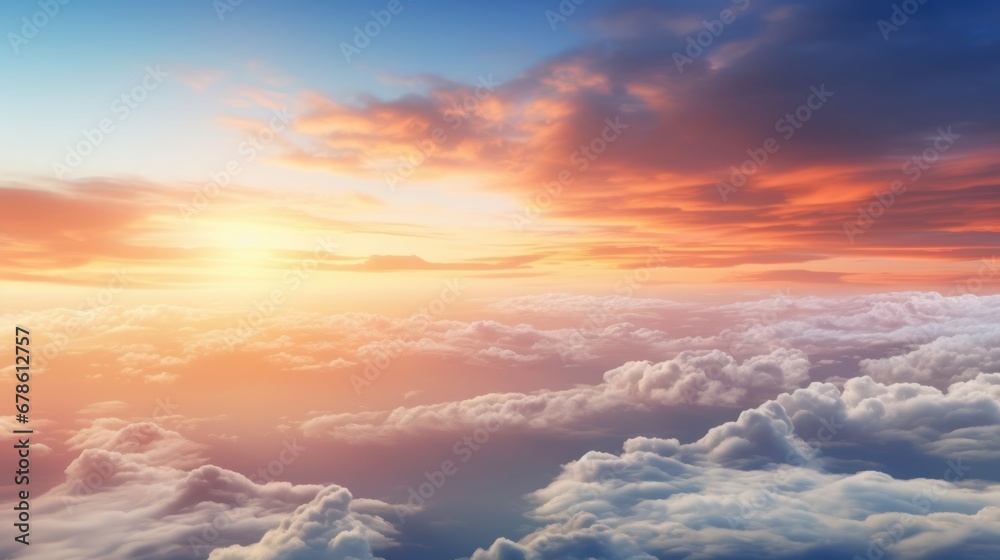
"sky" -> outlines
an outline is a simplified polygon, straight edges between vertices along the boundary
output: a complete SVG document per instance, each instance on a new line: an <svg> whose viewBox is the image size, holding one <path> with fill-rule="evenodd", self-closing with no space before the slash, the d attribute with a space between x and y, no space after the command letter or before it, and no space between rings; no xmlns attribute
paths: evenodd
<svg viewBox="0 0 1000 560"><path fill-rule="evenodd" d="M0 552L15 558L283 559L866 558L995 558L1000 546L998 310L1000 174L1000 7L976 1L750 0L548 0L529 2L180 0L175 2L36 0L0 5L0 102L8 133L0 137L0 323L31 331L34 545L21 546L7 528ZM14 392L16 343L0 339L2 384ZM11 413L0 436L13 445L16 420Z"/></svg>

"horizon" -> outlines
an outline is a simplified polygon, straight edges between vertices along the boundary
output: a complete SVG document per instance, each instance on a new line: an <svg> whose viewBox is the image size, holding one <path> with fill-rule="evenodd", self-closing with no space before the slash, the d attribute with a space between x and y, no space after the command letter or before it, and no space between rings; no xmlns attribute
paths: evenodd
<svg viewBox="0 0 1000 560"><path fill-rule="evenodd" d="M567 0L469 4L383 0L354 5L313 1L201 0L144 3L38 0L0 5L8 133L0 141L0 316L16 339L0 339L0 372L14 406L2 416L8 463L25 469L1 484L8 508L1 552L13 558L187 560L659 559L995 558L1000 550L1000 318L998 210L1000 206L1000 7L971 1Z"/></svg>

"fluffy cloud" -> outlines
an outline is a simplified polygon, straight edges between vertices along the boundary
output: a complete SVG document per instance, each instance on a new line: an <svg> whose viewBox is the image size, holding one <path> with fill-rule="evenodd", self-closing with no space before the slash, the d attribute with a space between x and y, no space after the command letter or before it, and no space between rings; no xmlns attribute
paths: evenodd
<svg viewBox="0 0 1000 560"><path fill-rule="evenodd" d="M420 338L401 345L412 353L470 360L490 358L518 363L539 361L556 351L585 361L639 350L672 357L661 361L628 362L605 373L602 384L578 386L574 389L485 395L462 401L377 412L328 415L311 419L302 426L307 434L349 439L385 439L430 429L461 429L475 424L477 415L498 416L513 424L542 429L567 428L609 412L681 404L728 406L751 406L779 393L800 387L812 380L821 357L825 362L826 377L838 384L863 374L885 382L915 381L930 387L913 386L915 391L934 391L993 368L992 338L999 328L994 310L1000 296L945 297L932 293L899 293L833 298L783 296L694 310L671 305L648 305L645 300L615 300L614 306L570 297L554 298L569 303L576 314L582 302L590 309L603 309L609 325L601 329L541 329L525 324L510 326L494 321L431 323ZM651 327L669 318L694 325L705 334L671 338ZM530 298L516 298L508 307L515 310L531 305ZM849 384L847 396L861 390L861 384ZM538 305L541 314L553 314L552 306ZM507 301L489 302L490 309L508 305ZM622 322L626 317L642 326Z"/></svg>
<svg viewBox="0 0 1000 560"><path fill-rule="evenodd" d="M932 455L977 460L1000 459L1000 449L995 445L1000 439L1000 373L980 374L973 380L953 384L945 391L915 383L881 384L868 377L855 378L847 381L841 394L830 384L815 384L807 389L779 396L776 400L794 421L798 433L819 433L823 430L839 442L850 442L863 445L909 442L919 451Z"/></svg>
<svg viewBox="0 0 1000 560"><path fill-rule="evenodd" d="M373 500L355 500L347 489L337 486L254 481L241 474L205 463L198 457L203 447L153 423L126 424L106 418L71 438L70 445L81 453L67 468L65 481L35 500L32 513L45 521L44 535L31 543L38 556L54 560L86 558L178 559L201 558L246 559L294 559L311 550L324 552L324 558L373 558L371 550L391 546L397 531L380 516L391 510L389 505ZM9 544L3 552L14 553Z"/></svg>
<svg viewBox="0 0 1000 560"><path fill-rule="evenodd" d="M950 380L961 380L973 378L980 372L1000 372L1000 325L993 323L976 332L951 336L943 336L920 346L905 354L876 359L867 359L860 362L861 371L876 379L888 382L913 381L929 385L940 386Z"/></svg>
<svg viewBox="0 0 1000 560"><path fill-rule="evenodd" d="M984 374L971 381L953 385L946 393L916 384L881 385L868 378L850 380L842 393L834 385L817 383L744 412L738 420L718 426L696 441L685 445L675 439L635 438L627 441L620 455L592 451L564 467L562 473L547 487L532 494L537 506L531 515L542 527L516 543L504 538L472 555L473 560L572 558L789 558L834 556L880 558L888 552L906 558L990 558L1000 542L1000 484L981 480L995 475L975 470L976 461L984 456L969 449L996 449L1000 409L1000 374ZM838 444L860 444L869 453L901 437L916 441L926 453L937 456L938 477L905 479L870 470L835 473L826 469L825 451ZM957 446L947 443L957 433L963 442Z"/></svg>
<svg viewBox="0 0 1000 560"><path fill-rule="evenodd" d="M335 431L336 437L361 438L367 433L381 439L397 432L414 432L434 423L443 428L468 425L473 416L467 409L502 416L514 409L513 423L546 428L566 426L617 410L687 404L747 407L815 380L843 381L864 374L884 383L913 381L942 389L983 372L997 371L996 338L1000 328L995 312L1000 296L944 297L938 294L912 292L829 298L780 296L704 308L630 297L598 298L558 294L474 302L463 320L431 320L425 316L397 318L361 313L327 314L292 312L276 314L244 337L234 327L243 316L229 312L159 305L130 308L110 306L84 312L58 309L26 317L39 328L58 332L65 321L87 315L87 325L63 348L96 374L123 357L137 371L108 376L131 383L139 371L147 381L169 382L186 370L192 379L208 360L222 356L243 356L262 369L280 365L301 375L324 374L350 392L358 379L363 384L402 357L437 361L456 376L512 368L546 371L558 368L569 375L591 376L607 370L603 383L582 384L572 389L536 389L487 394L458 401L382 412L346 413L307 421L306 430L312 435ZM134 341L153 331L173 334L137 349ZM411 384L396 389L400 395L419 388L432 403L435 389ZM499 312L504 320L477 318ZM187 325L181 332L170 327L179 322Z"/></svg>
<svg viewBox="0 0 1000 560"><path fill-rule="evenodd" d="M310 503L300 506L293 514L282 521L281 525L265 534L259 542L246 546L237 545L213 551L209 560L277 560L307 557L311 555L330 560L374 560L372 546L386 547L394 544L388 536L396 533L393 526L380 517L360 513L352 507L353 497L346 489L339 487L329 487L319 492Z"/></svg>
<svg viewBox="0 0 1000 560"><path fill-rule="evenodd" d="M489 394L462 401L397 409L383 412L344 413L314 417L303 424L302 429L307 435L348 440L391 440L399 436L435 430L460 430L480 425L484 418L495 419L507 426L518 426L538 430L572 430L579 424L594 420L602 414L682 404L697 404L733 406L755 402L800 385L808 379L809 361L805 354L794 350L778 349L767 355L757 356L740 363L724 352L683 352L674 359L659 363L631 362L604 374L604 383L559 391L540 391L528 394L520 393Z"/></svg>
<svg viewBox="0 0 1000 560"><path fill-rule="evenodd" d="M573 296L553 294L471 302L464 319L434 320L424 315L402 318L363 313L324 314L289 311L276 313L254 329L240 330L245 312L153 305L130 308L114 305L81 311L58 309L6 318L28 322L55 334L66 333L68 323L80 325L64 343L59 335L41 349L43 355L64 353L87 354L86 363L96 363L95 371L131 381L138 374L150 380L168 381L183 368L198 367L198 360L235 353L257 355L279 367L305 372L342 371L354 376L401 355L438 360L480 368L535 367L539 368L610 367L635 360L667 361L686 351L724 351L741 361L781 348L797 350L840 365L827 369L844 379L865 373L881 381L918 381L942 388L996 367L995 345L1000 328L995 312L1000 296L945 297L935 293L904 292L846 297L794 297L785 293L752 301L713 306L697 306L643 298ZM144 334L151 332L165 333L153 345ZM187 325L182 331L171 328L175 324Z"/></svg>
<svg viewBox="0 0 1000 560"><path fill-rule="evenodd" d="M189 368L221 355L255 355L264 367L284 363L344 381L397 344L407 356L475 366L560 368L571 388L496 393L379 411L319 413L300 425L308 436L352 443L415 441L439 431L464 431L494 419L517 432L585 438L620 421L685 405L744 410L737 421L720 425L692 443L654 437L629 439L621 455L591 453L566 466L562 476L535 496L539 503L532 516L545 527L518 542L500 540L478 554L496 557L672 557L702 550L734 555L744 541L751 550L812 554L832 535L853 553L870 547L869 537L904 514L914 516L906 537L892 544L899 551L935 548L948 540L964 550L976 542L989 542L994 489L990 482L967 478L955 484L939 480L949 460L976 466L970 477L993 480L988 471L1000 463L1000 419L995 347L999 296L944 297L934 293L899 293L830 298L778 296L754 301L702 307L627 298L590 298L560 294L474 302L460 319L395 318L361 313L330 315L292 312L274 315L240 345L218 345L239 314L168 306L104 307L89 312L53 310L28 317L37 329L58 331L68 318L90 315L68 349L80 363L115 363L119 356L147 376L180 366L163 365L163 357L176 357ZM224 558L264 558L316 554L364 558L391 544L390 507L350 498L341 487L265 483L204 463L204 449L163 426L181 425L172 416L157 425L100 418L65 442L80 455L68 468L66 482L36 502L39 511L53 519L47 557L131 555L135 557L187 557L193 539L202 558L215 550ZM93 538L94 526L73 516L84 508L121 529L106 539ZM93 416L120 410L121 402L107 401L86 409ZM937 498L926 512L911 497L928 488ZM599 381L574 384L572 376L605 372ZM676 426L650 426L651 433L677 435ZM762 496L780 509L747 506ZM437 398L428 384L417 403ZM175 333L149 342L148 332ZM123 539L130 530L144 539Z"/></svg>

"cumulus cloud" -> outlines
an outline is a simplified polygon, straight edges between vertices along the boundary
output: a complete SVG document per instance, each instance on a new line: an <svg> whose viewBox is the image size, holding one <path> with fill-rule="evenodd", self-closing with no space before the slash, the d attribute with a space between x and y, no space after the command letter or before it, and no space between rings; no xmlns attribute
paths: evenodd
<svg viewBox="0 0 1000 560"><path fill-rule="evenodd" d="M941 386L949 381L970 379L982 372L1000 372L1000 324L984 325L983 330L951 336L943 336L920 346L904 354L881 358L862 360L860 364L862 372L876 379L888 382L913 381L928 385Z"/></svg>
<svg viewBox="0 0 1000 560"><path fill-rule="evenodd" d="M518 432L584 440L616 423L681 407L725 407L727 418L744 409L737 422L722 424L692 443L654 437L629 439L621 455L591 453L566 466L562 476L536 495L538 532L522 540L498 540L479 557L668 557L715 550L722 559L748 541L748 557L767 548L811 555L825 527L856 550L867 548L869 535L902 514L917 516L894 550L919 550L922 538L945 543L944 534L961 535L959 547L990 539L992 484L984 480L936 481L951 460L980 466L971 476L992 481L988 466L1000 464L1000 422L996 347L998 296L949 296L913 292L841 297L773 297L706 307L632 298L591 298L560 294L474 302L460 319L397 318L365 313L326 314L290 312L274 315L240 345L225 345L238 313L168 306L106 307L86 312L86 325L72 341L81 363L122 364L150 376L164 371L163 356L180 356L185 369L222 354L258 356L264 368L281 363L305 376L317 371L345 383L396 346L406 355L460 366L455 376L507 367L559 369L569 381L563 388L500 392L441 402L351 413L329 406L298 424L307 436L352 443L412 441L442 431L465 431L493 419ZM77 547L88 555L185 558L195 537L201 559L215 549L234 558L271 558L315 554L372 557L397 537L384 522L392 508L347 498L342 487L265 483L207 464L204 449L164 426L180 426L183 420L170 417L156 425L101 418L71 436L66 445L80 455L67 470L67 481L37 502L42 513L53 518L52 558L69 558ZM69 509L91 508L122 529L105 540L93 538L90 524L70 520ZM82 311L52 310L29 317L36 328L55 330ZM921 487L940 497L926 513L910 502ZM94 417L121 410L121 401L104 401L83 410ZM762 496L787 508L771 515L746 504ZM123 544L123 533L153 526L158 536ZM179 495L210 497L181 508L162 503ZM138 345L135 337L152 331L175 334ZM213 540L206 537L221 514L228 527ZM675 426L650 426L647 434L678 435ZM426 385L418 403L436 402L435 387ZM728 520L748 513L745 526L731 527ZM573 383L576 373L594 375L589 383ZM156 521L168 517L179 521L167 529ZM681 535L661 542L650 534ZM839 499L864 515L837 507Z"/></svg>
<svg viewBox="0 0 1000 560"><path fill-rule="evenodd" d="M339 487L329 487L319 492L310 503L300 506L293 514L282 521L281 525L265 534L259 542L246 546L236 545L213 551L209 560L277 560L307 557L311 555L330 560L375 560L372 550L373 545L383 547L393 545L389 536L397 533L392 525L380 517L359 513L352 509L353 496L346 489Z"/></svg>
<svg viewBox="0 0 1000 560"><path fill-rule="evenodd" d="M779 396L776 400L794 420L799 433L817 433L823 428L839 441L848 441L864 445L894 442L908 442L918 450L932 455L980 460L1000 458L1000 449L995 445L1000 439L1000 373L979 375L970 381L955 383L944 391L917 383L880 384L867 376L846 381L842 394L829 384L815 384L807 389Z"/></svg>
<svg viewBox="0 0 1000 560"><path fill-rule="evenodd" d="M204 447L153 423L124 424L112 419L103 419L71 438L69 444L81 453L66 469L66 480L32 502L33 513L45 521L44 536L32 542L32 549L40 557L55 560L73 560L81 558L180 559L210 558L235 559L298 559L310 551L318 551L325 558L373 559L372 550L392 546L398 533L382 516L392 507L376 500L355 500L347 489L339 486L256 481L236 472L208 464L198 457ZM2 551L15 553L8 544Z"/></svg>
<svg viewBox="0 0 1000 560"><path fill-rule="evenodd" d="M655 453L689 466L710 462L715 468L754 473L765 465L795 456L816 473L839 477L862 468L893 469L868 451L895 445L893 453L923 462L950 459L1000 461L995 376L998 296L949 296L913 292L827 298L786 296L704 307L633 298L591 298L561 294L481 301L469 307L463 319L396 318L364 313L327 314L290 312L271 317L241 345L226 346L228 331L218 325L234 324L239 314L171 306L105 307L89 311L51 310L28 317L40 329L58 330L68 318L86 318L86 326L73 339L73 351L89 356L80 363L121 363L153 376L163 372L162 356L179 356L187 368L224 353L260 355L262 364L284 363L308 376L313 370L341 377L347 390L350 375L360 375L389 348L400 348L405 355L480 368L524 367L606 370L600 382L578 383L567 388L493 393L457 400L360 412L325 412L299 424L307 436L353 442L395 442L439 431L464 431L492 418L523 434L532 431L583 437L634 414L667 410L681 405L746 409L740 423L709 432L701 441L685 444L665 439L631 440L628 451ZM156 472L150 483L177 489L184 474L205 467L201 450L183 437L111 419L99 419L67 441L81 456L68 472L79 482L99 464L111 463L120 472ZM271 523L241 521L238 526L255 528L213 544L247 554L282 549L291 539L276 533L265 546L254 547L278 522L314 500L323 487L317 487L263 516ZM133 337L153 330L177 334L137 345ZM838 430L832 441L813 446L801 443L832 430ZM122 405L108 401L87 409L94 416ZM420 387L422 403L437 399L432 387ZM136 469L130 461L141 457L156 469ZM105 481L93 500L118 486ZM317 532L305 547L312 547L329 533ZM392 535L365 521L364 525L391 539ZM499 551L525 545L498 543ZM183 331L167 328L180 322L188 326ZM76 486L61 490L75 499ZM910 475L893 471L894 481ZM630 550L616 539L614 547ZM111 459L116 453L132 460Z"/></svg>
<svg viewBox="0 0 1000 560"><path fill-rule="evenodd" d="M593 451L566 465L553 483L531 495L537 505L530 516L542 526L518 542L502 539L472 555L473 560L582 558L789 558L834 556L880 558L888 553L908 558L990 558L1000 541L1000 484L983 480L994 475L974 469L984 450L995 455L1000 404L1000 374L982 374L973 380L952 385L946 392L916 384L882 385L868 378L851 379L842 392L833 385L817 383L743 412L737 420L713 428L701 439L684 445L676 439L634 438L626 442L620 455ZM903 479L879 471L830 472L824 456L829 444L858 444L870 454L899 437L913 439L928 455L937 457L938 477ZM947 443L957 433L962 441L958 446Z"/></svg>
<svg viewBox="0 0 1000 560"><path fill-rule="evenodd" d="M781 348L798 350L828 365L823 374L847 379L863 373L882 381L916 381L943 388L956 381L971 379L979 371L996 371L995 348L1000 326L995 312L1000 296L943 296L935 293L905 292L841 297L796 297L785 293L757 300L710 306L695 306L642 298L573 296L558 294L487 300L472 303L464 319L432 319L423 315L400 318L364 313L323 314L292 311L277 313L248 333L239 331L244 311L211 310L159 305L130 308L113 305L88 311L60 309L28 314L21 319L58 334L69 320L83 324L69 345L52 347L56 351L87 355L77 363L91 363L94 372L125 380L169 381L183 369L199 368L205 359L236 354L256 355L271 365L308 374L342 372L351 380L402 356L435 360L472 370L518 368L590 368L596 372L631 361L668 361L687 351L721 350L741 361ZM131 343L151 331L171 334L137 348ZM180 322L189 327L179 331L170 327Z"/></svg>
<svg viewBox="0 0 1000 560"><path fill-rule="evenodd" d="M603 383L558 391L540 391L533 393L495 393L461 401L376 412L345 413L317 416L303 423L302 429L306 435L349 440L390 441L400 436L435 430L460 430L480 425L484 418L495 419L506 425L541 430L571 431L582 422L593 421L601 414L682 404L700 404L726 406L746 405L798 386L808 380L809 360L804 353L793 350L777 349L771 353L739 362L721 351L699 352L683 352L674 359L659 363L631 362L605 373Z"/></svg>

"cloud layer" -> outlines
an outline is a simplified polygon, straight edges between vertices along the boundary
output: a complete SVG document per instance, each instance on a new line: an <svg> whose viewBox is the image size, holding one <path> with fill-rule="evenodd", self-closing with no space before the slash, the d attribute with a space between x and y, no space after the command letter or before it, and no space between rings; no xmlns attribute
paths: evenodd
<svg viewBox="0 0 1000 560"><path fill-rule="evenodd" d="M295 484L251 479L239 473L206 463L198 457L205 447L152 423L124 424L105 418L71 440L80 453L67 469L65 481L32 502L33 513L46 527L33 537L32 548L39 556L54 560L87 558L174 559L206 558L241 559L287 559L318 551L325 558L373 558L372 549L393 546L397 530L380 516L390 513L390 505L374 500L355 500L347 489L334 485Z"/></svg>
<svg viewBox="0 0 1000 560"><path fill-rule="evenodd" d="M1000 405L1000 374L983 374L974 380L954 385L945 393L914 384L884 386L864 377L850 381L843 393L830 384L814 384L742 413L738 420L710 430L702 439L685 445L674 439L638 438L627 441L620 455L592 452L569 464L549 486L533 494L538 505L531 516L543 526L516 543L504 538L471 556L475 560L573 558L720 558L881 557L890 551L894 558L989 558L1000 542L1000 484L976 479L996 475L975 470L984 450L996 450ZM915 439L924 452L937 457L938 478L900 479L876 470L835 473L824 468L824 448L837 445L857 445L868 452L899 438Z"/></svg>

